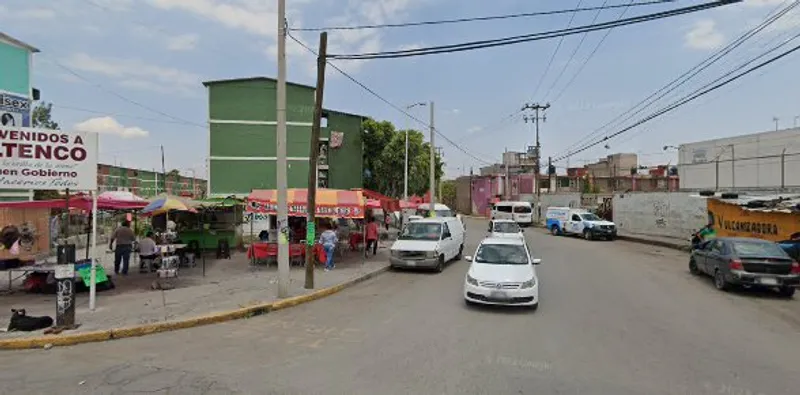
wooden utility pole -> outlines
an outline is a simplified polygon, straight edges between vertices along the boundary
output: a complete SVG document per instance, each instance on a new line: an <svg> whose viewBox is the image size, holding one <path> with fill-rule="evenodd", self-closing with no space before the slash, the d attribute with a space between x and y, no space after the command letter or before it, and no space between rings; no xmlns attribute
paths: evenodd
<svg viewBox="0 0 800 395"><path fill-rule="evenodd" d="M308 179L307 230L307 237L305 273L305 289L314 289L314 275L315 257L313 249L316 238L315 220L316 218L316 194L318 183L318 164L320 145L321 122L323 109L323 103L325 79L325 72L327 61L327 33L323 31L320 35L318 58L317 83L315 93L315 103L312 124L309 159L310 157L310 162Z"/></svg>

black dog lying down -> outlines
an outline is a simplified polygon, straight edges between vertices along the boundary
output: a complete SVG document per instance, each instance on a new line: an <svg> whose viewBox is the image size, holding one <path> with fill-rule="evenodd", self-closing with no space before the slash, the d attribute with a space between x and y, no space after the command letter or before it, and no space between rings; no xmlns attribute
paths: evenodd
<svg viewBox="0 0 800 395"><path fill-rule="evenodd" d="M47 328L53 326L53 319L48 316L35 317L26 315L25 309L15 310L17 309L12 309L12 316L8 327L8 331L34 331Z"/></svg>

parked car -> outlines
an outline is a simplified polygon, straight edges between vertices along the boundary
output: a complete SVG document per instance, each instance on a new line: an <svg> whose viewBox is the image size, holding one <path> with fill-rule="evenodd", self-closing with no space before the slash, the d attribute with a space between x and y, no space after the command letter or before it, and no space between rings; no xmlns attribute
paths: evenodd
<svg viewBox="0 0 800 395"><path fill-rule="evenodd" d="M442 218L425 218L410 222L405 226L391 248L390 264L392 268L422 268L433 269L439 272L443 271L446 263L454 259L461 259L465 241L463 228L461 223L456 217Z"/></svg>
<svg viewBox="0 0 800 395"><path fill-rule="evenodd" d="M472 262L465 279L464 290L464 297L467 304L511 305L528 306L533 309L537 309L539 302L538 288L539 282L536 274L535 265L541 264L541 260L532 258L524 240L517 238L486 238L479 245L474 256L467 256L466 260Z"/></svg>
<svg viewBox="0 0 800 395"><path fill-rule="evenodd" d="M617 229L613 222L607 221L584 209L580 209L565 207L548 207L546 214L546 225L553 235L576 235L584 237L586 240L601 239L614 240L617 235Z"/></svg>
<svg viewBox="0 0 800 395"><path fill-rule="evenodd" d="M523 229L514 221L509 219L497 219L489 221L489 229L490 237L507 237L524 239Z"/></svg>
<svg viewBox="0 0 800 395"><path fill-rule="evenodd" d="M777 289L782 296L790 297L794 295L796 287L800 286L800 265L775 243L767 240L751 238L731 238L726 237L713 239L702 243L691 253L689 265L690 272L695 275L706 274L713 277L715 287L720 290L727 290L733 285L739 285Z"/></svg>
<svg viewBox="0 0 800 395"><path fill-rule="evenodd" d="M800 232L792 235L792 237L788 240L778 242L779 246L786 251L788 255L796 261L800 262Z"/></svg>

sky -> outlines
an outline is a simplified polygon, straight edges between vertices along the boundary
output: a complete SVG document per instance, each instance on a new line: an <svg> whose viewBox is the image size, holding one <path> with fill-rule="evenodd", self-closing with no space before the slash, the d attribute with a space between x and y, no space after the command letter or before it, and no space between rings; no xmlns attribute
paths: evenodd
<svg viewBox="0 0 800 395"><path fill-rule="evenodd" d="M558 157L591 134L601 137L617 131L680 98L798 32L800 13L793 11L627 122L605 125L754 26L788 0L747 0L726 7L614 29L589 58L606 31L467 52L397 59L332 62L398 108L421 102L435 101L435 128L459 147L437 136L434 144L443 148L447 177L466 174L490 162L498 162L504 150L521 151L536 140L531 126L518 111L526 103L551 103L539 131L543 157ZM55 120L65 129L98 131L102 134L100 162L149 169L161 168L160 146L164 146L166 167L199 176L206 176L208 100L201 81L256 76L276 77L277 0L3 0L0 6L0 27L5 33L41 49L34 59L34 86L42 91L42 100L53 103ZM772 130L791 126L800 119L800 80L789 73L800 66L800 53L796 53L607 142L556 163L559 167L580 165L615 152L639 153L641 165L676 163L677 153L665 146ZM409 22L566 9L627 3L631 0L287 0L289 28L302 28ZM565 28L618 19L622 9L490 21L388 29L329 32L329 54L347 54L415 48L495 38ZM399 128L425 128L332 69L328 67L324 107L393 122ZM287 48L289 81L315 85L315 56L290 40ZM685 0L667 4L634 7L626 11L626 18L704 2ZM318 32L293 31L293 35L313 48L318 44ZM428 109L419 106L408 112L427 123Z"/></svg>

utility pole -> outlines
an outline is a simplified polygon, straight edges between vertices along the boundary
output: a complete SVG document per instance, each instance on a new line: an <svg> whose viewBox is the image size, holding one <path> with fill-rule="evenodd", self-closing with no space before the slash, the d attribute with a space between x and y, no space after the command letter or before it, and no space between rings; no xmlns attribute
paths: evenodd
<svg viewBox="0 0 800 395"><path fill-rule="evenodd" d="M314 289L314 269L315 257L313 249L316 238L315 231L317 181L318 171L317 167L318 163L320 143L319 144L323 104L327 47L327 33L323 31L320 35L317 70L317 84L315 92L315 103L312 124L312 129L310 145L310 162L308 180L307 229L306 240L305 289Z"/></svg>
<svg viewBox="0 0 800 395"><path fill-rule="evenodd" d="M430 213L435 217L435 206L436 202L435 191L435 145L434 134L435 136L434 115L434 103L432 100L429 104L430 116L429 124L430 132L430 205Z"/></svg>
<svg viewBox="0 0 800 395"><path fill-rule="evenodd" d="M474 175L472 166L471 168L470 166L470 175L469 173L470 179L469 202L469 214L472 215L473 213L472 209L473 195L473 175ZM785 154L785 150L784 148L784 152Z"/></svg>
<svg viewBox="0 0 800 395"><path fill-rule="evenodd" d="M160 147L161 155L162 175L163 180L164 184L164 189L165 193L169 194L169 192L167 188L167 183L165 165L165 161L164 148L162 144Z"/></svg>
<svg viewBox="0 0 800 395"><path fill-rule="evenodd" d="M506 161L506 156L505 154L503 160L505 167L504 188L503 194L504 200L509 200L509 188L510 184L509 179L509 165L507 159ZM505 153L507 153L509 149L505 148Z"/></svg>
<svg viewBox="0 0 800 395"><path fill-rule="evenodd" d="M552 157L548 157L548 166L547 170L548 176L548 190L549 194L552 194L554 189L553 186L552 174L553 172L551 171L552 167Z"/></svg>
<svg viewBox="0 0 800 395"><path fill-rule="evenodd" d="M406 128L405 135L405 149L404 172L404 193L403 197L405 201L408 201L408 177L409 155L409 128ZM418 102L408 106L406 106L406 111L408 111L415 107L420 106L426 106L427 104L422 102Z"/></svg>
<svg viewBox="0 0 800 395"><path fill-rule="evenodd" d="M288 204L287 155L286 142L287 138L286 99L286 19L286 0L278 0L278 35L277 40L278 54L277 58L278 64L278 77L276 93L276 107L277 161L276 165L277 207L278 249L278 298L285 298L289 296L289 253Z"/></svg>
<svg viewBox="0 0 800 395"><path fill-rule="evenodd" d="M541 195L539 182L540 172L540 163L541 149L539 137L539 119L546 123L546 117L545 110L550 109L550 104L541 105L538 103L526 103L522 109L523 111L528 110L534 111L534 115L524 117L526 123L530 121L535 123L535 181L536 183L535 188L535 192L538 198ZM541 118L540 115L540 110L541 112Z"/></svg>

